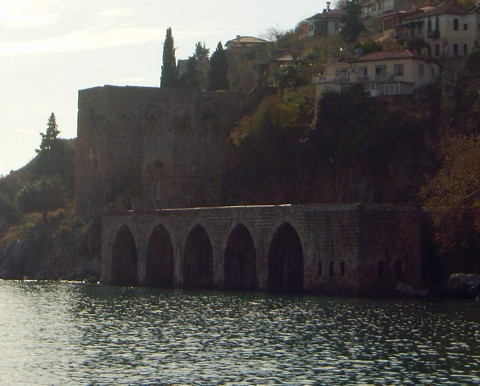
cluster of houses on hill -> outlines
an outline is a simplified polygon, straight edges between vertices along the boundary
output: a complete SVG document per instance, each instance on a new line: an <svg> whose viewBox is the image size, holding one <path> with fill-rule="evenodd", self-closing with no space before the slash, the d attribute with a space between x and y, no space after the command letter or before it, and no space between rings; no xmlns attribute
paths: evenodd
<svg viewBox="0 0 480 386"><path fill-rule="evenodd" d="M383 36L380 40L393 39L400 45L412 41L417 42L418 50L396 50L377 52L353 57L328 65L324 73L315 79L317 86L317 95L321 95L328 90L342 92L354 87L362 86L366 94L372 96L410 94L417 88L434 82L440 74L442 62L465 56L480 47L480 4L468 8L455 1L437 6L428 5L418 8L416 0L363 0L362 5L362 18L365 24L371 27L380 22Z"/></svg>
<svg viewBox="0 0 480 386"><path fill-rule="evenodd" d="M416 42L416 49L403 49L387 50L362 55L361 51L355 51L355 55L347 56L339 61L327 64L325 70L314 79L319 97L328 90L342 92L354 87L363 87L366 94L372 96L410 94L417 88L433 82L439 77L443 63L467 56L475 49L480 48L480 5L466 7L456 1L435 6L427 1L426 5L418 8L418 0L361 0L361 19L370 30L376 31L378 40L392 44L398 47L406 46L408 42ZM248 78L243 79L245 91L250 89L268 74L272 73L281 66L290 64L294 59L290 53L282 52L277 55L267 54L268 41L250 36L238 36L226 43L229 66L233 73L250 61L254 52L256 71L252 71ZM327 1L327 6L323 11L308 18L298 24L296 31L300 39L312 39L318 37L332 37L341 34L344 21L345 11L331 8L331 3Z"/></svg>

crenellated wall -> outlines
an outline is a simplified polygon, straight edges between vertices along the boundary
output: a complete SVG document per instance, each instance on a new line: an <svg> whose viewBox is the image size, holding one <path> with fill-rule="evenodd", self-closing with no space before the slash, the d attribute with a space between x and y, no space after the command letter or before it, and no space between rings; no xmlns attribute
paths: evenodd
<svg viewBox="0 0 480 386"><path fill-rule="evenodd" d="M192 90L156 88L103 86L79 91L75 205L77 214L84 217L92 216L105 207L126 208L132 198L139 197L151 207L161 208L221 205L221 177L224 170L227 145L230 133L242 116L242 95L235 93L199 92Z"/></svg>

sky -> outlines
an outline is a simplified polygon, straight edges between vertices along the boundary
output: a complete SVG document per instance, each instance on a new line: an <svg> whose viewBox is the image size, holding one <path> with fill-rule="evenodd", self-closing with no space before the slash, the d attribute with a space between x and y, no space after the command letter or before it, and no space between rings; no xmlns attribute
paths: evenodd
<svg viewBox="0 0 480 386"><path fill-rule="evenodd" d="M265 38L272 28L282 31L292 29L301 21L326 8L325 1L305 0L245 0L241 1L221 0L54 0L0 0L0 175L4 175L23 166L33 158L41 140L40 132L45 132L50 114L54 112L61 138L75 138L77 130L77 110L78 90L105 85L158 87L160 81L163 45L167 28L172 27L177 59L185 59L192 54L197 42L203 42L213 53L219 41L223 44L239 35Z"/></svg>

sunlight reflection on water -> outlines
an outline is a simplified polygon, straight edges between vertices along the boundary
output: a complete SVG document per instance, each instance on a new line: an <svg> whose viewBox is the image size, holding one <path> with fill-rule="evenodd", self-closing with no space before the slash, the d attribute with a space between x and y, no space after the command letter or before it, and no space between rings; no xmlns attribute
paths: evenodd
<svg viewBox="0 0 480 386"><path fill-rule="evenodd" d="M398 301L207 292L167 291L136 288L123 288L79 283L23 282L0 281L0 379L2 384L86 384L90 383L127 384L151 383L210 384L226 383L241 384L307 384L330 383L403 384L480 383L480 306L465 302L444 302Z"/></svg>

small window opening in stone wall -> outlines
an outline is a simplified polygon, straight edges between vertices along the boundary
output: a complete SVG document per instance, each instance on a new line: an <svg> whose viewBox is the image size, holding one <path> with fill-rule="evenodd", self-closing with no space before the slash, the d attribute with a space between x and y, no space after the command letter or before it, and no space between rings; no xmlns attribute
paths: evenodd
<svg viewBox="0 0 480 386"><path fill-rule="evenodd" d="M340 262L340 276L343 277L345 276L345 262Z"/></svg>
<svg viewBox="0 0 480 386"><path fill-rule="evenodd" d="M382 278L385 274L385 265L384 261L378 261L377 276L378 278Z"/></svg>
<svg viewBox="0 0 480 386"><path fill-rule="evenodd" d="M329 276L332 277L334 276L334 262L329 262Z"/></svg>
<svg viewBox="0 0 480 386"><path fill-rule="evenodd" d="M405 262L401 260L396 260L395 263L395 278L401 280L403 277L404 272L405 268Z"/></svg>
<svg viewBox="0 0 480 386"><path fill-rule="evenodd" d="M317 268L317 274L318 276L322 276L323 272L322 271L323 266L322 268L322 262L320 261L318 261Z"/></svg>

